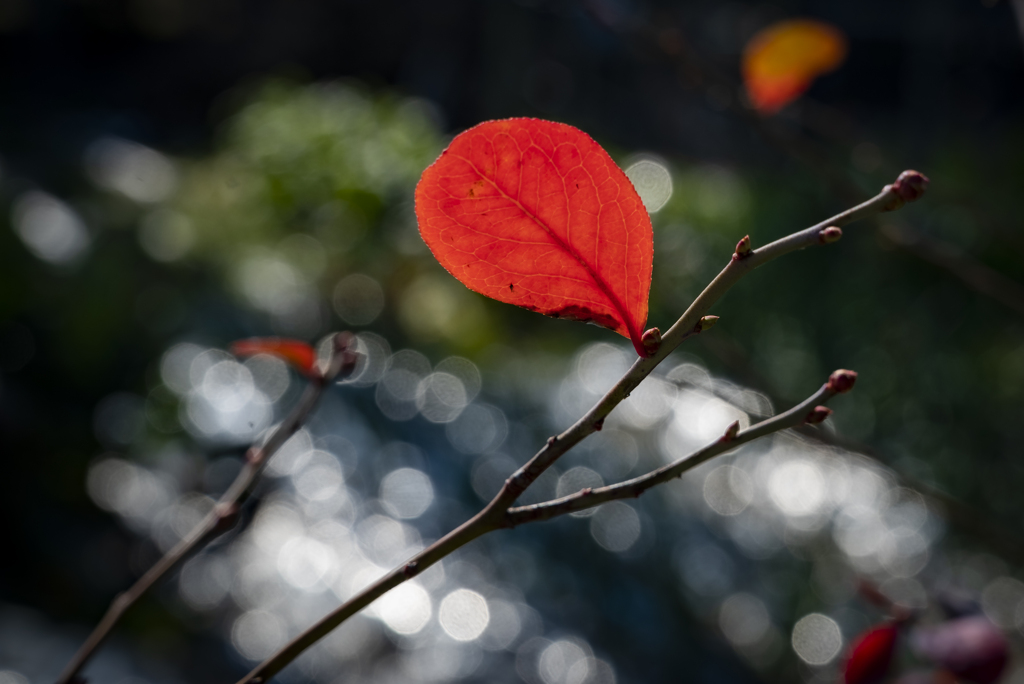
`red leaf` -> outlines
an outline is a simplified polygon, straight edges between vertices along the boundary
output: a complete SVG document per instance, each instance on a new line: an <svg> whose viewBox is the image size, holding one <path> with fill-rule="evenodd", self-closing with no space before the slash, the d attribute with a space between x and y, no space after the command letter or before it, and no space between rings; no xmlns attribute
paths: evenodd
<svg viewBox="0 0 1024 684"><path fill-rule="evenodd" d="M470 289L495 299L555 317L597 323L631 339L639 355L648 356L640 339L647 317L653 254L653 235L649 216L627 176L594 140L573 126L535 119L521 118L481 123L457 136L434 164L425 170L416 189L416 212L422 237L442 266Z"/></svg>
<svg viewBox="0 0 1024 684"><path fill-rule="evenodd" d="M242 357L260 354L267 354L279 357L286 361L305 375L312 376L317 358L317 352L308 344L298 340L275 338L251 338L232 343L230 350L232 354Z"/></svg>
<svg viewBox="0 0 1024 684"><path fill-rule="evenodd" d="M844 668L844 684L870 684L881 681L886 675L890 667L898 633L896 624L885 624L870 629L859 636L852 645L849 657Z"/></svg>
<svg viewBox="0 0 1024 684"><path fill-rule="evenodd" d="M846 54L846 39L839 29L826 23L803 19L781 21L760 31L747 43L743 57L743 78L750 100L761 113L773 114L806 91L816 77L835 69L842 63Z"/></svg>

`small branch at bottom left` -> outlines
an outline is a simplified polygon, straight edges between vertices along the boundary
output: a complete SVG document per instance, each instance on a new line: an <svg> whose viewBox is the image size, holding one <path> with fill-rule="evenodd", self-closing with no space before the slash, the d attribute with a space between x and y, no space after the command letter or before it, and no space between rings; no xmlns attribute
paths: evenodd
<svg viewBox="0 0 1024 684"><path fill-rule="evenodd" d="M205 518L127 590L114 599L103 617L58 678L57 684L73 684L85 681L79 673L97 651L126 612L157 582L189 556L220 534L234 526L243 503L248 499L269 459L309 418L326 388L336 379L351 374L358 360L354 336L347 332L334 334L328 358L303 370L309 381L304 393L285 419L273 429L262 444L252 446L247 452L244 466L235 480Z"/></svg>

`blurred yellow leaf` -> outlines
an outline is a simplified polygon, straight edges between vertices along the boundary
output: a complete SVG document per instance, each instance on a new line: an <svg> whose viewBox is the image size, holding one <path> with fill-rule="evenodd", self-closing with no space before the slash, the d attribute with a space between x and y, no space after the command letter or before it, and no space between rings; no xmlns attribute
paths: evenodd
<svg viewBox="0 0 1024 684"><path fill-rule="evenodd" d="M804 19L796 19L776 23L758 32L747 44L743 58L743 78L750 100L759 111L766 114L774 113L806 91L816 77L835 69L843 62L847 51L846 37L838 28L822 22Z"/></svg>

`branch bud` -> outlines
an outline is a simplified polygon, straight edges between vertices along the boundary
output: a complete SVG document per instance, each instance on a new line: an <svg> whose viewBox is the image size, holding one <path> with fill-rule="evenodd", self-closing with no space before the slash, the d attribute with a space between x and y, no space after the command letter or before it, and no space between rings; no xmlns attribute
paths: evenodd
<svg viewBox="0 0 1024 684"><path fill-rule="evenodd" d="M738 420L730 424L726 431L720 439L719 442L730 442L734 440L738 434L740 425Z"/></svg>
<svg viewBox="0 0 1024 684"><path fill-rule="evenodd" d="M706 331L713 327L719 319L719 317L714 315L709 315L701 318L696 327L695 331L699 333Z"/></svg>
<svg viewBox="0 0 1024 684"><path fill-rule="evenodd" d="M662 340L662 335L659 328L654 327L642 333L641 342L644 348L647 353L648 357L652 356L659 350Z"/></svg>
<svg viewBox="0 0 1024 684"><path fill-rule="evenodd" d="M215 508L217 520L214 526L214 531L220 533L233 527L238 520L240 511L238 504L234 503L218 503Z"/></svg>
<svg viewBox="0 0 1024 684"><path fill-rule="evenodd" d="M348 376L354 371L360 354L356 351L356 336L348 330L331 335L329 356L326 362L326 369L323 374L324 379L328 381Z"/></svg>
<svg viewBox="0 0 1024 684"><path fill-rule="evenodd" d="M930 179L918 171L912 170L905 170L899 176L893 186L893 191L898 195L906 202L913 202L923 196L930 182Z"/></svg>
<svg viewBox="0 0 1024 684"><path fill-rule="evenodd" d="M908 202L916 201L924 194L930 181L925 175L913 170L907 170L902 172L893 184L885 186L884 190L891 192L893 196L881 210L890 211L898 209Z"/></svg>
<svg viewBox="0 0 1024 684"><path fill-rule="evenodd" d="M842 231L839 227L831 226L820 231L818 235L820 244L824 245L836 242L842 237Z"/></svg>
<svg viewBox="0 0 1024 684"><path fill-rule="evenodd" d="M805 423L811 425L820 424L830 416L833 412L831 408L819 405L812 409L805 418Z"/></svg>
<svg viewBox="0 0 1024 684"><path fill-rule="evenodd" d="M841 369L833 372L830 377L827 384L827 389L832 392L838 394L847 392L853 388L857 378L857 373L854 371Z"/></svg>
<svg viewBox="0 0 1024 684"><path fill-rule="evenodd" d="M737 243L733 257L733 260L739 260L748 257L752 251L751 243L749 235L745 236Z"/></svg>

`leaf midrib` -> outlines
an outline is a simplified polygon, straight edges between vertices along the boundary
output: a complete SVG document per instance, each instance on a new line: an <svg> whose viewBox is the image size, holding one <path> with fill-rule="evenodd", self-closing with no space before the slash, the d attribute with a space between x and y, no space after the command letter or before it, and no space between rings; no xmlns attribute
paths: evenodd
<svg viewBox="0 0 1024 684"><path fill-rule="evenodd" d="M640 336L632 317L619 299L610 289L606 282L595 271L588 262L577 253L538 217L529 210L516 198L509 195L498 185L496 181L485 174L469 159L461 155L453 154L468 164L481 179L489 183L499 194L517 207L538 226L548 234L558 247L577 261L584 269L595 285L609 301L614 309L618 312L629 333L630 339L635 342L640 340ZM555 164L546 153L545 156L550 163ZM559 173L559 177L563 184L564 195L564 179ZM567 206L567 212L571 215L571 211ZM543 154L543 150L537 149Z"/></svg>

